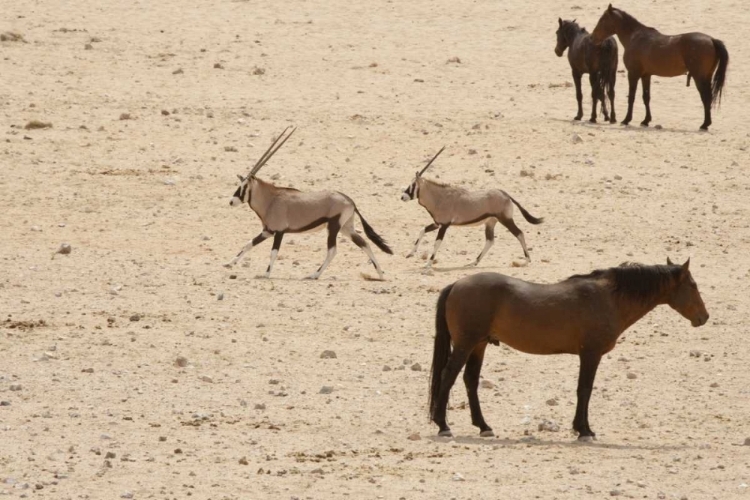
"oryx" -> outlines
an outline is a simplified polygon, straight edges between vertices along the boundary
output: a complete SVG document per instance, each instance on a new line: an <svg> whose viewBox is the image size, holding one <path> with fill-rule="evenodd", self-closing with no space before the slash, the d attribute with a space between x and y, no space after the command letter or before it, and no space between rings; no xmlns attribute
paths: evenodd
<svg viewBox="0 0 750 500"><path fill-rule="evenodd" d="M471 192L463 188L452 186L426 179L422 175L446 147L443 147L415 177L411 184L405 189L401 197L402 201L417 200L430 213L434 222L424 227L421 231L412 251L406 257L414 256L425 233L438 230L437 237L427 267L431 267L448 227L455 225L462 226L484 224L486 240L484 248L472 264L477 266L494 242L494 227L498 221L508 229L520 242L526 259L530 260L523 233L513 222L513 203L517 206L527 221L533 224L543 223L543 218L535 218L515 200L503 190L497 189Z"/></svg>
<svg viewBox="0 0 750 500"><path fill-rule="evenodd" d="M318 270L306 278L317 279L330 263L336 253L336 239L340 230L367 254L381 280L383 272L365 239L354 229L354 215L358 214L365 233L369 239L385 253L392 254L391 250L386 243L363 218L352 199L342 193L330 191L314 192L303 192L292 188L278 187L255 176L260 169L293 133L295 128L282 140L289 126L273 142L246 177L240 176L240 184L230 202L231 207L247 203L262 221L262 232L246 244L233 260L224 265L229 268L237 263L247 251L273 235L274 239L269 264L264 277L269 277L283 237L287 233L299 233L320 229L327 224L328 236L328 252L325 260Z"/></svg>

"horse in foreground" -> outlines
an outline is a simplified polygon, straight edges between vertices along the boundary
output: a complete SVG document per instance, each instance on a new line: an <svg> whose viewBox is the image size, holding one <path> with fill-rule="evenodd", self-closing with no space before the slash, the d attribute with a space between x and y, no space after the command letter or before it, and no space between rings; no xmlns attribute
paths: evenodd
<svg viewBox="0 0 750 500"><path fill-rule="evenodd" d="M673 77L687 74L687 86L693 78L704 107L704 121L700 128L706 131L711 124L711 107L720 102L725 82L729 58L725 43L702 33L694 32L671 36L663 34L653 28L645 26L632 16L610 4L598 22L591 36L595 44L601 43L615 33L624 47L623 61L628 72L629 89L627 114L622 123L626 125L631 122L634 101L639 78L642 83L643 102L646 108L646 116L641 125L647 127L652 119L650 109L650 88L651 76Z"/></svg>
<svg viewBox="0 0 750 500"><path fill-rule="evenodd" d="M262 221L262 232L246 244L236 256L225 267L231 268L251 249L270 237L274 237L270 260L264 278L269 278L283 238L286 233L299 233L322 229L325 224L328 231L327 245L328 249L327 255L322 265L306 279L318 279L335 256L337 236L339 232L347 236L365 252L378 273L379 279L383 280L383 272L367 242L354 227L354 215L358 215L366 236L385 253L392 254L392 250L367 222L361 214L352 199L343 193L331 191L303 192L293 188L279 187L255 177L257 173L276 152L289 138L295 129L285 136L289 126L273 142L246 177L239 175L240 183L230 202L230 206L239 206L246 202Z"/></svg>
<svg viewBox="0 0 750 500"><path fill-rule="evenodd" d="M543 218L534 217L506 192L499 189L472 191L426 179L422 175L442 152L445 148L444 146L427 164L421 171L417 171L414 180L403 192L401 198L405 202L416 199L428 211L434 222L426 226L421 230L412 250L406 257L411 257L417 252L420 242L427 232L438 230L434 248L426 267L431 268L448 227L485 224L485 245L476 259L471 265L477 266L493 245L495 225L499 222L509 230L520 242L526 259L530 262L530 257L522 230L517 227L513 219L513 204L517 206L526 220L532 224L542 224Z"/></svg>
<svg viewBox="0 0 750 500"><path fill-rule="evenodd" d="M581 82L583 74L589 74L589 81L591 86L592 110L590 122L597 123L597 102L601 100L601 109L605 120L615 124L616 120L614 101L615 97L615 87L618 63L618 48L616 40L611 36L598 45L594 44L589 33L574 21L564 21L558 18L559 27L556 33L557 41L554 53L560 58L568 48L568 60L570 65L575 86L578 111L575 120L581 120L583 115ZM605 92L611 103L611 115L607 110Z"/></svg>
<svg viewBox="0 0 750 500"><path fill-rule="evenodd" d="M683 265L675 265L667 258L667 265L646 265L625 263L618 267L595 271L586 275L576 275L556 284L536 284L495 273L480 273L461 279L442 290L437 301L436 324L429 404L431 418L439 427L439 436L452 436L445 418L450 390L465 364L464 378L473 424L480 429L480 436L493 436L493 432L483 418L477 392L484 353L488 343L497 345L501 342L522 352L533 354L574 354L580 358L576 411L572 426L582 440L594 439L595 434L589 426L588 409L596 371L602 356L612 350L623 332L658 305L667 304L697 327L706 323L709 317L696 284L689 270L689 258Z"/></svg>

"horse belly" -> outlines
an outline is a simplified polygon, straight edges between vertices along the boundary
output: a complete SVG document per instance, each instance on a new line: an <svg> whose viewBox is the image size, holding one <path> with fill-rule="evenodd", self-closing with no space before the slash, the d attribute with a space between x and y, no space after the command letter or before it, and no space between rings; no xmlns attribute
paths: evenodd
<svg viewBox="0 0 750 500"><path fill-rule="evenodd" d="M503 343L521 352L540 355L561 354L565 353L572 354L577 354L580 349L581 340L575 332L568 331L561 323L557 314L542 314L536 317L529 316L518 322L500 318L492 324L490 336L491 340Z"/></svg>

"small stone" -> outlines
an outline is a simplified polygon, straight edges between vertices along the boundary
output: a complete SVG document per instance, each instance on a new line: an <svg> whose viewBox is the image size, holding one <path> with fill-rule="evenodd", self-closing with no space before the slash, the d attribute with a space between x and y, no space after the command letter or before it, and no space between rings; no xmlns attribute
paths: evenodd
<svg viewBox="0 0 750 500"><path fill-rule="evenodd" d="M266 408L266 404L262 403L258 403L254 405L254 409L259 410L265 410Z"/></svg>
<svg viewBox="0 0 750 500"><path fill-rule="evenodd" d="M213 68L218 69L222 69L224 68L222 64L217 62L213 66Z"/></svg>
<svg viewBox="0 0 750 500"><path fill-rule="evenodd" d="M386 365L384 365L382 371L386 372L391 371L392 371L392 368L390 366Z"/></svg>
<svg viewBox="0 0 750 500"><path fill-rule="evenodd" d="M236 147L234 146L225 146L224 149L225 152L236 152L238 151Z"/></svg>
<svg viewBox="0 0 750 500"><path fill-rule="evenodd" d="M115 453L110 451L111 452L107 452L105 456L105 459L111 459L116 458L116 454Z"/></svg>
<svg viewBox="0 0 750 500"><path fill-rule="evenodd" d="M11 390L9 391L18 391L22 390L22 388L21 384L11 384L9 389Z"/></svg>
<svg viewBox="0 0 750 500"><path fill-rule="evenodd" d="M627 376L627 378L632 380L637 378L637 374L633 372L628 372L626 376Z"/></svg>
<svg viewBox="0 0 750 500"><path fill-rule="evenodd" d="M655 129L658 130L662 130L663 128L663 126L659 124L657 124L656 126L655 124Z"/></svg>
<svg viewBox="0 0 750 500"><path fill-rule="evenodd" d="M480 383L480 387L486 389L493 389L495 386L495 384L491 381L487 379L483 379Z"/></svg>
<svg viewBox="0 0 750 500"><path fill-rule="evenodd" d="M132 314L129 319L131 322L135 322L140 321L141 317L139 314Z"/></svg>
<svg viewBox="0 0 750 500"><path fill-rule="evenodd" d="M551 398L546 401L546 404L549 406L557 406L559 403L557 399L558 398Z"/></svg>
<svg viewBox="0 0 750 500"><path fill-rule="evenodd" d="M222 301L224 298L224 294L223 292L218 294L217 295L217 299L218 301Z"/></svg>
<svg viewBox="0 0 750 500"><path fill-rule="evenodd" d="M239 464L244 465L248 465L249 463L246 457L243 457L239 459Z"/></svg>
<svg viewBox="0 0 750 500"><path fill-rule="evenodd" d="M94 369L92 368L86 368L81 370L82 373L94 373Z"/></svg>
<svg viewBox="0 0 750 500"><path fill-rule="evenodd" d="M583 143L583 139L577 134L573 134L572 138L571 139L573 144L578 144Z"/></svg>
<svg viewBox="0 0 750 500"><path fill-rule="evenodd" d="M0 401L0 407L6 407L11 405L12 404L8 401L2 400L4 401Z"/></svg>
<svg viewBox="0 0 750 500"><path fill-rule="evenodd" d="M622 176L618 175L615 175L614 178L616 180L621 180L623 179Z"/></svg>
<svg viewBox="0 0 750 500"><path fill-rule="evenodd" d="M85 50L93 50L93 45L90 43L86 43L84 47Z"/></svg>
<svg viewBox="0 0 750 500"><path fill-rule="evenodd" d="M160 436L159 438L159 442L165 442L167 441L167 437L165 436Z"/></svg>
<svg viewBox="0 0 750 500"><path fill-rule="evenodd" d="M134 494L132 492L126 491L120 495L121 498L126 499L132 499L134 498Z"/></svg>
<svg viewBox="0 0 750 500"><path fill-rule="evenodd" d="M176 454L182 454L183 452L181 448L176 448L173 453Z"/></svg>
<svg viewBox="0 0 750 500"><path fill-rule="evenodd" d="M421 437L419 433L412 433L412 434L408 436L408 439L412 441L416 441L421 440Z"/></svg>
<svg viewBox="0 0 750 500"><path fill-rule="evenodd" d="M321 360L322 359L335 359L338 357L337 356L335 352L331 350L324 350L320 355Z"/></svg>
<svg viewBox="0 0 750 500"><path fill-rule="evenodd" d="M132 118L131 114L129 113L121 113L119 117L119 120L131 120Z"/></svg>
<svg viewBox="0 0 750 500"><path fill-rule="evenodd" d="M71 245L67 243L62 243L59 247L55 253L58 254L67 255L71 253L72 249Z"/></svg>
<svg viewBox="0 0 750 500"><path fill-rule="evenodd" d="M229 279L233 279L231 280L237 279L237 274L230 274L229 277Z"/></svg>
<svg viewBox="0 0 750 500"><path fill-rule="evenodd" d="M188 360L186 357L182 356L178 356L173 364L178 367L186 367L188 364Z"/></svg>
<svg viewBox="0 0 750 500"><path fill-rule="evenodd" d="M271 385L278 385L280 382L280 380L276 379L270 379L268 383Z"/></svg>
<svg viewBox="0 0 750 500"><path fill-rule="evenodd" d="M719 384L716 382L715 382L711 384L710 385L711 388L715 388L719 387Z"/></svg>
<svg viewBox="0 0 750 500"><path fill-rule="evenodd" d="M746 438L745 439L743 445L746 446L750 446L750 437Z"/></svg>
<svg viewBox="0 0 750 500"><path fill-rule="evenodd" d="M200 380L208 383L213 383L214 381L212 377L207 375L202 375L200 378Z"/></svg>
<svg viewBox="0 0 750 500"><path fill-rule="evenodd" d="M538 431L559 432L560 428L558 424L554 421L545 419L538 424Z"/></svg>
<svg viewBox="0 0 750 500"><path fill-rule="evenodd" d="M465 479L463 475L457 472L453 474L452 479L454 481L460 482L465 481Z"/></svg>
<svg viewBox="0 0 750 500"><path fill-rule="evenodd" d="M700 358L702 354L702 352L698 350L691 350L689 353L690 357L693 357Z"/></svg>
<svg viewBox="0 0 750 500"><path fill-rule="evenodd" d="M514 260L511 265L513 266L511 267L519 268L528 266L528 261L524 260L525 261L518 261Z"/></svg>
<svg viewBox="0 0 750 500"><path fill-rule="evenodd" d="M331 386L322 386L319 392L319 394L331 394L333 391L335 389Z"/></svg>
<svg viewBox="0 0 750 500"><path fill-rule="evenodd" d="M44 352L41 359L45 361L52 360L56 360L58 359L58 355L48 351L49 352Z"/></svg>
<svg viewBox="0 0 750 500"><path fill-rule="evenodd" d="M178 68L171 73L174 75L183 74L184 72L185 71L181 68Z"/></svg>
<svg viewBox="0 0 750 500"><path fill-rule="evenodd" d="M610 491L610 496L620 496L622 494L620 490L615 489Z"/></svg>
<svg viewBox="0 0 750 500"><path fill-rule="evenodd" d="M168 110L164 109L160 111L163 116L169 116L170 114L170 112Z"/></svg>
<svg viewBox="0 0 750 500"><path fill-rule="evenodd" d="M419 363L415 363L411 366L411 370L414 371L421 371L422 369L421 365Z"/></svg>

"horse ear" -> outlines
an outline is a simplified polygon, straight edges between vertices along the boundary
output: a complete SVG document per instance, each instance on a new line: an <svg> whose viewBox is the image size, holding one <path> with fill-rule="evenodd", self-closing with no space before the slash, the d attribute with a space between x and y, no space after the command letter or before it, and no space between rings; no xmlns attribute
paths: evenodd
<svg viewBox="0 0 750 500"><path fill-rule="evenodd" d="M667 259L667 265L674 265L670 258L668 256Z"/></svg>
<svg viewBox="0 0 750 500"><path fill-rule="evenodd" d="M562 23L563 23L561 18L558 18L558 23L560 27L562 27Z"/></svg>
<svg viewBox="0 0 750 500"><path fill-rule="evenodd" d="M613 8L611 2L608 6L608 9L607 10L611 12Z"/></svg>
<svg viewBox="0 0 750 500"><path fill-rule="evenodd" d="M577 21L577 17L576 19L573 19L572 23L575 23Z"/></svg>
<svg viewBox="0 0 750 500"><path fill-rule="evenodd" d="M689 271L689 267L690 259L689 257L681 267L681 271L682 273L686 273Z"/></svg>

